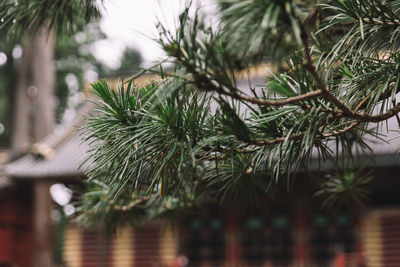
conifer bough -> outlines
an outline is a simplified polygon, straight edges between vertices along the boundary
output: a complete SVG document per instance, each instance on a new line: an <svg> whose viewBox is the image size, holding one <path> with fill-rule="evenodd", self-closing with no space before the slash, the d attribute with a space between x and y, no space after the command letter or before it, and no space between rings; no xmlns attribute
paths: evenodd
<svg viewBox="0 0 400 267"><path fill-rule="evenodd" d="M152 218L181 211L216 200L222 204L244 210L251 206L260 205L263 199L274 194L277 183L292 184L296 173L306 172L310 161L321 159L340 167L338 163L349 157L354 146L368 150L367 137L376 135L384 122L393 117L398 118L400 107L396 97L399 90L400 46L399 24L400 2L373 0L293 1L219 0L221 18L218 27L208 27L199 13L189 17L190 6L179 17L179 27L172 33L159 23L160 43L174 67L173 73L166 74L161 68L160 79L142 87L135 84L133 78L127 83L120 83L117 91L111 90L106 81L94 83L93 90L100 98L97 111L89 119L84 131L87 140L91 142L89 161L87 192L80 203L81 220L88 223L101 221L111 227L130 218ZM365 187L371 175L353 171L347 175L339 168L338 175L321 177L319 195L325 197L325 204L358 204L367 196ZM266 60L281 70L270 77L263 85L244 90L238 86L239 73Z"/></svg>
<svg viewBox="0 0 400 267"><path fill-rule="evenodd" d="M41 28L46 27L50 30L54 28L58 35L69 33L79 30L86 24L95 19L100 19L99 5L104 1L86 0L0 0L0 31L9 33L10 37L15 38L16 33L23 33L34 34L38 32Z"/></svg>

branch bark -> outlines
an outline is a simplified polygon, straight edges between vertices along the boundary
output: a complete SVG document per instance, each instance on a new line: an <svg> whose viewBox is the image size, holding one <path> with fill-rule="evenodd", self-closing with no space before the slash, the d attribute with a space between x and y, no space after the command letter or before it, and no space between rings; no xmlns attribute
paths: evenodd
<svg viewBox="0 0 400 267"><path fill-rule="evenodd" d="M145 202L151 198L151 196L146 196L137 199L129 204L123 206L117 207L115 207L116 210L125 211L131 210L132 209L138 205L145 203Z"/></svg>
<svg viewBox="0 0 400 267"><path fill-rule="evenodd" d="M378 25L383 25L398 26L400 25L400 21L399 20L395 20L389 21L384 22L376 18L372 18L370 19L368 18L358 17L358 20L362 20L363 23Z"/></svg>
<svg viewBox="0 0 400 267"><path fill-rule="evenodd" d="M238 100L254 104L265 106L282 106L295 103L320 96L323 92L321 90L317 90L313 91L303 94L283 99L276 99L272 100L266 99L261 99L254 97L247 96L237 93L239 90L238 88L234 88L235 92L226 91L223 87L207 77L207 75L197 72L191 65L185 64L185 66L191 74L193 74L195 77L197 87L205 91L211 91L216 92L221 95L225 95ZM184 61L181 62L184 63Z"/></svg>

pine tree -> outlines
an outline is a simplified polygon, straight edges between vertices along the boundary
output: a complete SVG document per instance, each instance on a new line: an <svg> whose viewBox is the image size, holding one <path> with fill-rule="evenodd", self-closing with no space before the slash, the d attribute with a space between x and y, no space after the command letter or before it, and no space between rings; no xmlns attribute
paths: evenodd
<svg viewBox="0 0 400 267"><path fill-rule="evenodd" d="M260 1L220 0L221 19L216 31L207 26L200 14L190 17L188 7L179 17L180 27L173 33L159 24L160 42L174 68L173 74L161 73L162 79L142 87L135 85L133 77L128 83L121 82L117 92L110 89L106 81L93 84L93 90L102 99L98 104L98 113L89 119L86 129L87 139L93 141L90 157L88 192L83 199L81 207L82 219L87 222L100 220L112 225L122 221L120 216L133 215L137 218L147 218L182 210L214 200L244 208L271 194L275 185L282 180L290 184L296 173L306 170L309 161L314 157L330 161L337 166L338 159L349 157L353 146L368 148L365 138L376 133L369 130L372 124L379 129L386 120L397 115L400 110L396 97L399 87L398 65L398 48L400 41L397 31L400 21L399 2L374 0L322 1ZM326 203L334 204L353 200L357 202L365 196L364 185L371 178L367 175L345 175L341 178L332 177L320 192L327 195ZM274 74L261 88L238 89L237 82L240 71L264 61L274 62L286 71ZM332 141L336 144L336 152L331 147Z"/></svg>
<svg viewBox="0 0 400 267"><path fill-rule="evenodd" d="M89 119L86 129L87 139L92 141L88 189L81 206L83 221L106 221L106 225L114 225L126 216L133 215L136 219L147 218L182 210L214 200L243 208L273 193L275 185L281 182L289 184L298 172L306 170L311 158L317 158L331 162L335 167L340 159L351 157L352 146L368 149L368 145L364 140L378 131L370 131L372 126L380 129L385 121L397 115L400 110L396 97L399 87L399 48L400 2L375 0L295 1L219 0L221 18L217 29L208 27L199 13L191 17L188 8L179 16L179 28L171 32L159 24L160 35L159 42L168 56L167 61L173 63L173 73L159 72L162 78L143 87L134 84L134 77L127 83L121 82L117 92L109 88L106 80L93 84L93 91L102 99L98 104L98 113ZM365 195L364 185L371 179L369 175L352 173L328 179L319 193L326 197L325 205L351 201L358 203ZM260 88L239 89L237 85L239 73L265 60L279 65L282 72L276 73Z"/></svg>

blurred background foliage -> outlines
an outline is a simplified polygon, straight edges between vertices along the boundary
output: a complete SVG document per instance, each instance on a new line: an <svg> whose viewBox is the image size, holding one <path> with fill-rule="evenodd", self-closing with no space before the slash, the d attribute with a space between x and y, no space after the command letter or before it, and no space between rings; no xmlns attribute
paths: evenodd
<svg viewBox="0 0 400 267"><path fill-rule="evenodd" d="M0 147L6 146L10 137L11 113L10 115L11 104L13 100L14 96L14 88L16 85L17 74L18 58L21 56L22 50L21 46L16 44L18 43L15 40L11 41L6 35L0 33Z"/></svg>
<svg viewBox="0 0 400 267"><path fill-rule="evenodd" d="M99 23L90 23L72 34L61 34L57 36L55 44L55 56L54 60L56 75L56 84L54 94L54 98L56 109L56 120L58 124L68 122L74 115L74 111L84 98L83 91L89 87L88 83L96 80L100 78L124 76L131 75L139 70L142 60L140 52L133 48L127 47L123 55L120 66L114 70L96 58L93 47L95 43L107 38L106 34L102 33ZM17 35L13 36L0 29L0 148L6 148L9 144L12 126L12 107L15 95L15 88L18 77L18 69L23 51L21 44L21 38Z"/></svg>

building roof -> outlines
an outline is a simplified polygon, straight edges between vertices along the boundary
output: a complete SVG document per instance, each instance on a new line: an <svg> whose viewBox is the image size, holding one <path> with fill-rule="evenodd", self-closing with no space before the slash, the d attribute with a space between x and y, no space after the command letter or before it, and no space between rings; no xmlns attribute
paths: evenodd
<svg viewBox="0 0 400 267"><path fill-rule="evenodd" d="M20 158L4 166L4 168L2 172L4 176L19 179L68 179L81 177L84 175L83 171L85 166L81 166L86 156L86 152L88 149L88 142L83 142L78 129L84 124L85 116L95 105L87 101L78 111L79 114L71 124L72 125L62 126L56 130L50 135L42 141L32 146L29 152Z"/></svg>
<svg viewBox="0 0 400 267"><path fill-rule="evenodd" d="M84 125L86 116L95 106L91 99L86 99L77 111L78 115L73 122L67 125L61 125L51 134L43 140L31 146L31 148L19 158L6 164L1 167L2 162L0 160L0 178L3 177L4 182L0 181L0 186L7 185L10 178L17 179L49 179L53 180L76 179L85 175L84 171L88 164L85 161L87 152L89 148L88 142L83 141L80 135L79 128ZM155 79L155 75L146 75L136 80L137 83L142 84L150 80ZM117 88L118 79L107 80L111 88Z"/></svg>
<svg viewBox="0 0 400 267"><path fill-rule="evenodd" d="M3 170L0 169L0 176L4 176L19 179L61 179L65 178L70 179L84 176L84 170L87 165L81 165L85 158L89 147L88 142L83 142L78 130L84 123L86 114L94 108L94 104L87 100L78 111L78 115L71 125L63 126L62 128L55 131L41 142L34 144L30 150L22 157L4 166ZM399 129L397 118L390 118L387 125L383 124L381 132L385 133L381 140L376 138L371 138L368 142L371 148L371 152L362 151L358 157L358 165L366 167L383 167L400 165L400 157L397 152L400 147L400 138L395 138L400 132L388 131L386 129ZM257 87L264 84L264 78L260 78L261 74L249 79L241 79L238 83L238 88L249 88L249 82L251 87ZM329 162L319 162L316 160L311 160L309 167L310 170L320 169L325 170L333 168ZM334 148L334 142L332 142L332 148Z"/></svg>
<svg viewBox="0 0 400 267"><path fill-rule="evenodd" d="M61 177L78 177L83 175L82 171L79 167L83 161L87 150L87 144L82 142L78 134L75 132L69 139L58 148L50 158L46 158L39 155L28 154L17 160L7 165L4 169L5 176L16 178L46 178L53 179Z"/></svg>

